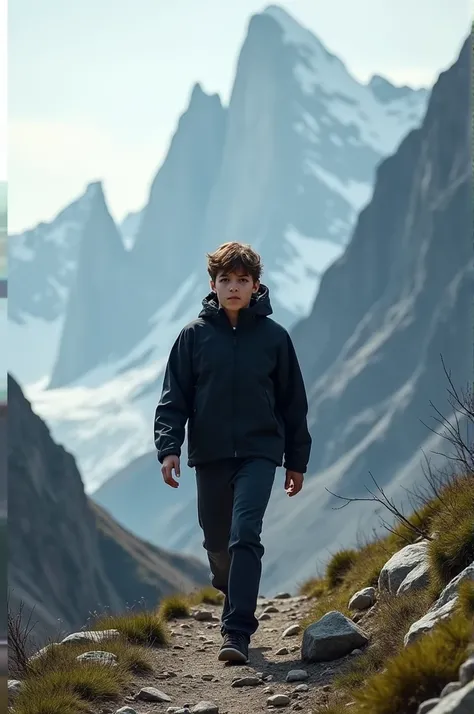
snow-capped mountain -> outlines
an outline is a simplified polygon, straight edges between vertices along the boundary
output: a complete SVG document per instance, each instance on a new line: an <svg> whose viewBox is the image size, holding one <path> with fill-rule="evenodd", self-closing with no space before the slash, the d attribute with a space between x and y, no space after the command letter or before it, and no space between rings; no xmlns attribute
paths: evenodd
<svg viewBox="0 0 474 714"><path fill-rule="evenodd" d="M313 34L299 26L286 12L273 7L251 19L239 60L228 109L223 107L217 95L207 95L197 83L192 90L188 106L179 121L167 155L154 180L133 241L128 270L129 300L132 328L124 321L120 326L123 356L148 334L151 318L179 284L193 272L200 282L202 294L206 289L205 252L226 240L250 241L264 256L266 280L272 292L276 319L288 326L309 313L316 294L321 273L340 255L348 240L359 210L370 199L376 168L381 159L393 152L408 130L420 124L425 111L428 91L393 87L388 81L375 77L368 86L357 82L338 58L330 54ZM61 384L66 384L108 358L92 346L85 346L73 323L62 337L70 342L61 348L66 355L81 353L97 354L97 363L69 358L61 373ZM103 329L114 343L112 322L104 312Z"/></svg>
<svg viewBox="0 0 474 714"><path fill-rule="evenodd" d="M288 326L310 314L321 276L344 251L361 208L370 201L377 167L423 119L429 92L396 87L376 76L367 86L356 81L338 58L330 54L313 34L298 25L287 13L273 6L252 18L239 60L229 108L223 108L217 95L209 96L196 84L169 148L169 152L154 181L127 252L117 249L117 235L103 206L96 214L101 222L88 221L90 210L67 242L72 255L59 249L55 258L48 258L40 290L21 293L20 278L16 278L12 317L17 335L12 358L13 369L37 412L49 425L55 438L75 454L89 492L151 450L153 412L159 393L163 368L170 346L180 328L197 314L206 287L205 252L227 239L248 241L262 252L276 318ZM17 271L26 271L29 264L45 260L43 245L60 225L56 221L32 240L30 233L17 237ZM58 293L46 318L31 307L65 270L68 264L73 274ZM28 345L43 344L34 365ZM100 254L101 246L112 246L108 263ZM88 289L90 275L94 276L92 293ZM103 240L103 228L111 240Z"/></svg>

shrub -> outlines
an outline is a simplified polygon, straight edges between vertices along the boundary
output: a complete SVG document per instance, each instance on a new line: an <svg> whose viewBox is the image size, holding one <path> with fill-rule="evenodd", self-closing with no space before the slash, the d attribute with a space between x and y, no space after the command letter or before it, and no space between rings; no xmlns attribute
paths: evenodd
<svg viewBox="0 0 474 714"><path fill-rule="evenodd" d="M116 629L129 640L132 644L155 646L165 646L168 642L168 632L165 623L158 614L144 611L130 612L120 615L108 615L99 617L90 628L96 630Z"/></svg>
<svg viewBox="0 0 474 714"><path fill-rule="evenodd" d="M433 581L440 590L474 560L474 477L470 475L456 479L448 486L441 495L443 506L433 518L432 526L436 536L429 544L429 550L430 562L432 567Z"/></svg>
<svg viewBox="0 0 474 714"><path fill-rule="evenodd" d="M463 614L467 617L474 618L474 582L471 580L462 582L459 586L458 591L459 598L458 603L459 608Z"/></svg>
<svg viewBox="0 0 474 714"><path fill-rule="evenodd" d="M195 605L203 604L218 605L222 604L224 600L224 596L221 592L210 586L204 588L191 594L189 598L190 604Z"/></svg>
<svg viewBox="0 0 474 714"><path fill-rule="evenodd" d="M433 498L423 503L415 510L413 514L407 517L408 523L400 522L395 526L393 534L397 547L402 548L408 544L414 543L420 535L420 532L426 536L429 536L432 529L432 521L434 517L439 511L441 504L436 498Z"/></svg>
<svg viewBox="0 0 474 714"><path fill-rule="evenodd" d="M329 587L335 587L341 584L346 574L351 570L355 563L359 554L355 549L348 549L346 550L342 550L334 554L329 561L326 568L326 576Z"/></svg>
<svg viewBox="0 0 474 714"><path fill-rule="evenodd" d="M307 581L301 585L298 589L299 594L312 598L320 597L326 591L327 585L323 578L312 578Z"/></svg>
<svg viewBox="0 0 474 714"><path fill-rule="evenodd" d="M355 691L353 695L357 703L353 710L354 714L415 714L420 703L427 699L438 696L445 685L457 678L458 669L465 659L472 631L472 626L468 619L459 614L439 624L432 633L426 635L386 662L384 671L370 678L361 689Z"/></svg>
<svg viewBox="0 0 474 714"><path fill-rule="evenodd" d="M168 621L175 618L182 618L190 616L190 608L188 600L183 595L176 594L163 599L160 605L159 614L164 620Z"/></svg>

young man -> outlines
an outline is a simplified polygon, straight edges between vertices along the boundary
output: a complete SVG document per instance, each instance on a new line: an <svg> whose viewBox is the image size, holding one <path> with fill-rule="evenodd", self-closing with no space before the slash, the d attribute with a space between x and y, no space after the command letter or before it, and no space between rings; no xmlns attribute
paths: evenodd
<svg viewBox="0 0 474 714"><path fill-rule="evenodd" d="M173 346L165 372L162 393L155 415L155 441L165 483L176 489L180 472L180 454L188 422L188 464L196 470L199 520L211 569L213 586L225 595L221 627L224 640L219 655L220 661L247 662L249 641L259 625L255 615L261 574L261 561L264 551L260 538L263 519L272 488L276 469L284 461L286 472L285 489L290 497L301 491L310 453L311 439L307 427L307 401L303 381L294 348L286 330L268 316L272 313L268 289L260 283L262 268L259 255L249 246L234 242L221 245L207 260L212 292L205 298L198 318L182 330Z"/></svg>

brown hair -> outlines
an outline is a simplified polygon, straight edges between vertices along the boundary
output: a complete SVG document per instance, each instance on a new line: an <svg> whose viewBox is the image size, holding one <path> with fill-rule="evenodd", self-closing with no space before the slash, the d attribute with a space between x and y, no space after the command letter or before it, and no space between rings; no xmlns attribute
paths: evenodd
<svg viewBox="0 0 474 714"><path fill-rule="evenodd" d="M243 271L252 277L254 283L260 280L263 267L261 261L260 255L253 250L250 245L237 242L228 242L219 246L216 251L207 255L207 262L208 272L212 280L216 280L218 273L223 272L227 273L239 271Z"/></svg>

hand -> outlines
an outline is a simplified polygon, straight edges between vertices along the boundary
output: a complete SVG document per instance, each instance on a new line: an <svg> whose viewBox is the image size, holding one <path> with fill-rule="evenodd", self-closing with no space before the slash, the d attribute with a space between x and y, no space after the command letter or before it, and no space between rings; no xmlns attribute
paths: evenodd
<svg viewBox="0 0 474 714"><path fill-rule="evenodd" d="M285 489L289 497L291 497L297 494L302 490L304 479L304 474L295 471L287 470L286 473L285 485Z"/></svg>
<svg viewBox="0 0 474 714"><path fill-rule="evenodd" d="M169 455L164 458L161 471L163 476L164 482L168 485L173 488L179 488L179 483L173 477L172 473L174 469L176 478L180 478L180 458L176 455Z"/></svg>

